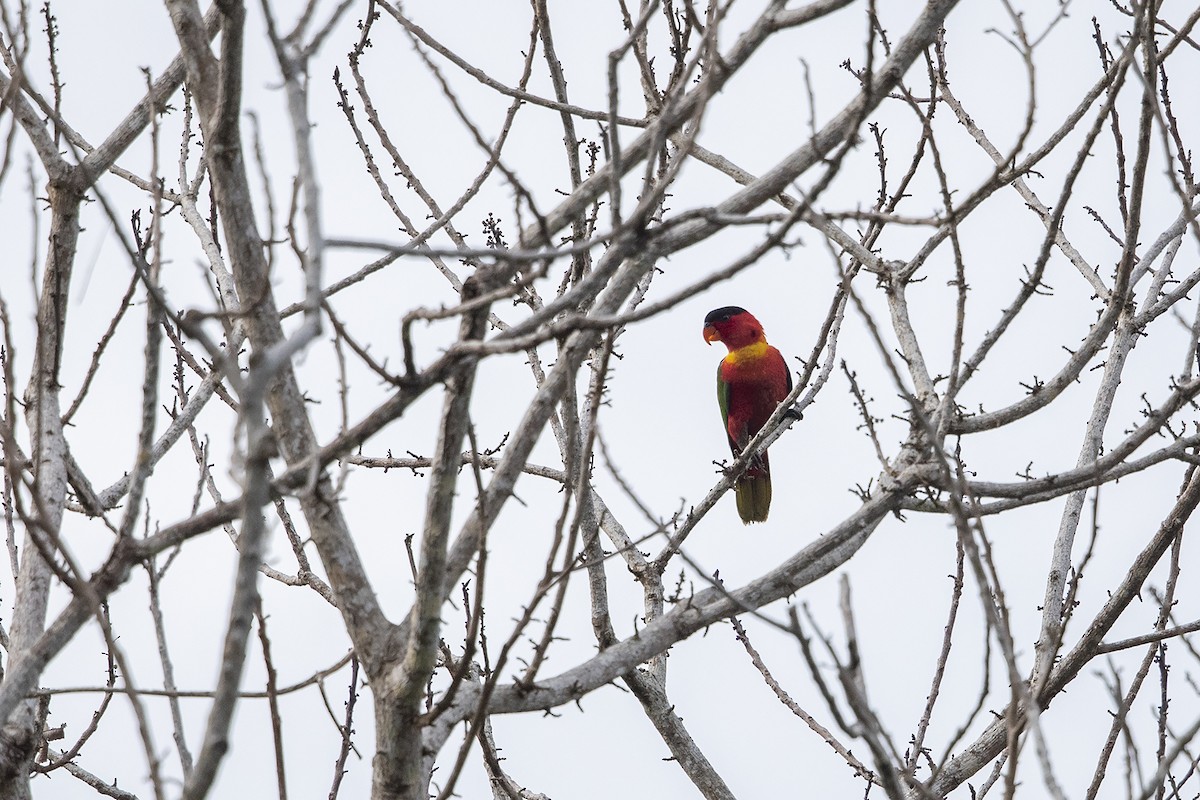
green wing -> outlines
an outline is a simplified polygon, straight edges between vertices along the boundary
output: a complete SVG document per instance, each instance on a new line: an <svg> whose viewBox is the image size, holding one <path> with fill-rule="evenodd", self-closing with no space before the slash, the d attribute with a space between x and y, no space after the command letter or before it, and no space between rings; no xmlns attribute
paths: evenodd
<svg viewBox="0 0 1200 800"><path fill-rule="evenodd" d="M730 392L728 383L724 381L721 375L722 365L719 363L717 373L717 395L722 421L723 427L728 437L728 419L729 397Z"/></svg>

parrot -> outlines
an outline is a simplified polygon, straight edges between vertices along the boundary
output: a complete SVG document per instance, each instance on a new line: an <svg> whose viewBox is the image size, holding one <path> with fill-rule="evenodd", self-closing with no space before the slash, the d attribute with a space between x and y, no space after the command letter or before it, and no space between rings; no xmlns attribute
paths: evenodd
<svg viewBox="0 0 1200 800"><path fill-rule="evenodd" d="M719 364L717 374L717 392L719 407L731 450L736 459L792 389L792 375L780 351L767 343L761 323L749 312L738 306L725 306L712 311L705 317L703 335L707 344L718 341L726 345L728 352ZM764 448L750 462L744 474L736 480L735 493L738 512L744 524L766 521L771 500L771 485L767 452Z"/></svg>

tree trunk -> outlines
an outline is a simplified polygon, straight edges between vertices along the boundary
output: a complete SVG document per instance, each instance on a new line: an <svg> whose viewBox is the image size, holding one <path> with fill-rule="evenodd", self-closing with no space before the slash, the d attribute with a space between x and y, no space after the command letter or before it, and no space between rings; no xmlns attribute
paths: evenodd
<svg viewBox="0 0 1200 800"><path fill-rule="evenodd" d="M59 376L71 273L79 232L79 211L82 195L70 179L50 182L49 193L52 215L48 254L38 312L38 334L35 365L25 394L26 418L32 441L33 496L27 499L20 515L25 528L16 587L13 622L10 634L10 663L19 661L44 632L53 571L44 555L54 550L61 526L67 487L66 447L61 419ZM0 800L16 800L29 797L29 768L40 740L37 700L25 700L0 731ZM14 497L20 485L14 480Z"/></svg>

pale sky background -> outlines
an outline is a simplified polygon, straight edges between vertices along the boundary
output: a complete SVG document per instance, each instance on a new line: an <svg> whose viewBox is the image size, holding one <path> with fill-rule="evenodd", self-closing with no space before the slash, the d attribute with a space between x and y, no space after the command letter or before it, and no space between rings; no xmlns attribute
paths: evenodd
<svg viewBox="0 0 1200 800"><path fill-rule="evenodd" d="M600 427L623 476L660 518L700 500L718 478L712 462L728 456L712 388L721 348L705 348L699 329L708 309L744 305L763 322L770 340L789 358L809 355L837 281L836 265L818 232L798 227L798 245L636 327L623 337ZM738 797L862 794L831 750L773 698L724 622L671 649L668 692L697 742ZM857 509L855 489L880 473L842 375L836 372L814 406L770 451L776 494L768 523L744 529L727 496L688 540L687 556L734 588L766 572ZM950 520L913 514L885 521L848 565L870 700L900 747L920 716L943 631L956 550ZM698 141L757 175L806 140L810 114L820 126L842 108L857 85L839 63L864 64L865 8L857 2L812 27L778 35L713 101ZM631 694L610 685L550 716L495 717L493 723L506 768L519 783L558 800L696 795ZM101 3L59 0L63 115L93 144L101 140L143 92L142 66L157 74L178 49L165 11L157 2ZM387 15L377 22L363 67L385 122L426 187L446 206L470 183L485 159ZM365 3L350 12L311 66L311 105L326 236L404 241L367 176L329 79L355 41ZM960 400L994 409L1024 395L1018 382L1053 375L1095 318L1090 286L1056 253L1046 274L1055 296L1036 299ZM947 21L951 85L977 121L1003 149L1012 145L1022 123L1026 86L1019 55L994 32L1013 28L1000 1L964 0ZM227 615L235 553L222 531L189 542L163 586L178 686L211 690ZM344 508L385 609L398 620L412 597L402 537L420 530L426 481L407 472L350 469ZM1001 192L961 227L969 282L968 352L1015 294L1044 230L1015 193ZM130 468L137 424L143 313L139 304L113 341L130 356L108 361L68 435L74 454L100 487ZM491 536L488 635L497 650L533 587L562 501L555 485L525 475ZM1037 475L1073 466L1098 378L1093 371L1049 408L1002 432L969 438L963 456L982 480L1009 481L1031 461ZM1183 469L1166 464L1102 490L1102 554L1087 573L1078 622L1088 620L1172 503ZM503 83L516 84L529 34L527 2L408 2L405 12L445 44ZM1049 553L1063 499L986 520L1024 668L1031 664ZM104 219L91 207L80 246L63 371L70 399L127 283L130 265ZM1097 14L1110 44L1125 26L1106 1L1076 2L1039 52L1038 109L1029 145L1038 146L1099 75L1089 19ZM453 302L454 291L426 262L411 258L335 298L334 306L375 356L399 365L399 320L408 309ZM336 661L348 646L339 615L313 592L262 582L280 685L291 684ZM624 38L615 4L550 1L551 22L573 102L593 109L606 105L606 54ZM262 33L262 8L249 3L245 109L259 115L280 231L289 196L293 157L279 75ZM1071 797L1081 795L1110 719L1101 683L1088 674L1044 718L1056 765ZM325 797L339 738L314 688L282 698L290 797ZM30 213L22 173L0 188L0 239L6 243L3 292L14 326L18 392L27 380L31 348ZM568 186L557 113L529 106L520 113L505 159L548 211ZM1140 421L1141 393L1159 401L1185 358L1183 328L1168 315L1134 351L1107 438ZM275 780L266 703L243 700L214 797L275 796ZM969 580L943 699L928 742L937 757L980 690L981 610ZM522 354L485 361L472 411L482 446L495 446L519 419L534 387ZM870 397L889 457L905 434L902 405L858 314L849 311L838 348ZM127 702L118 698L78 763L144 798L152 796ZM908 296L934 372L949 362L953 324L952 261L944 245ZM161 685L142 574L112 597L112 616L140 687ZM731 230L662 262L651 300L690 284L742 254L757 234ZM792 639L750 619L749 632L779 680L805 709L834 726ZM149 486L151 527L188 516L197 471L186 446L161 462ZM178 308L212 309L190 233L173 217L167 232L167 293ZM441 396L433 391L363 448L364 455L430 453ZM299 359L322 442L339 427L336 364L327 338ZM585 581L574 584L545 676L557 674L594 654ZM81 633L43 676L48 688L104 683L104 643L93 626ZM956 191L965 197L993 166L942 107L938 140ZM821 204L826 209L869 208L878 187L872 141L866 136ZM729 179L693 162L672 191L672 212L717 203L737 188ZM458 220L476 246L484 243L479 221L493 211L512 242L518 233L507 186L494 179ZM494 137L508 103L440 61L471 118ZM370 698L364 689L354 723L361 760L351 755L341 797L368 796L372 747ZM1117 218L1106 134L1076 192L1111 222ZM892 185L906 167L917 127L895 103L870 116L886 129ZM641 610L641 591L618 560L608 568L613 617L619 636L631 635ZM232 494L233 415L213 404L202 421L223 488ZM1074 244L1108 278L1118 249L1081 210L1064 221ZM797 595L841 645L835 574ZM109 538L69 515L67 539L83 562L96 564L108 550ZM68 723L67 741L86 726L97 695L57 697L51 724ZM652 529L602 469L599 489L633 535ZM354 367L349 418L355 422L383 397L376 378ZM1142 240L1150 242L1176 217L1177 201L1156 183ZM178 775L165 701L147 699L167 774ZM1048 177L1030 184L1052 203L1074 150L1069 145L1038 168ZM418 329L418 361L432 362L458 325L453 320ZM908 259L926 231L889 229L878 244L887 259ZM92 791L62 774L33 781L37 797L93 797ZM175 184L180 113L166 117L160 151L168 184ZM279 248L276 282L280 306L299 298L294 259ZM906 31L918 4L882 3L880 11L893 43ZM924 178L900 210L917 217L938 211L937 187ZM1158 610L1148 595L1118 624L1117 636L1146 631ZM457 790L463 798L489 797L477 749ZM763 3L742 0L721 29L725 50ZM1186 132L1198 123L1186 73L1179 72L1174 99ZM360 268L372 255L330 252L327 283ZM208 702L184 702L190 747L198 752ZM110 176L103 188L125 216L146 201ZM624 63L622 112L640 117L643 105L630 62ZM1178 662L1177 721L1191 720L1197 705ZM293 558L277 524L271 538L272 564L294 572ZM340 717L349 675L345 669L325 682L330 704ZM1027 3L1026 25L1040 33L1057 3ZM1200 617L1200 597L1185 587L1175 612L1181 621ZM870 279L858 286L885 331L886 307ZM263 666L256 647L247 662L246 690L262 689ZM142 174L149 170L145 139L119 162ZM43 40L30 58L38 89L47 89ZM0 617L11 616L12 579L0 573ZM554 466L558 452L547 434L531 460ZM1195 240L1185 240L1178 262L1186 275L1198 256ZM1001 710L1005 683L994 660L992 709ZM550 93L540 52L530 92ZM392 182L405 209L422 219L417 199ZM447 641L461 630L461 612L447 608ZM460 735L443 749L440 774L449 770ZM920 94L928 89L922 66L907 81ZM1027 785L1041 782L1031 757L1021 775ZM1149 692L1133 711L1144 721L1153 711ZM596 124L576 121L580 137L598 138ZM502 303L495 311L512 322L522 314ZM815 93L815 113L807 104L805 69ZM835 731L862 758L868 748ZM1142 652L1117 658L1129 670ZM1185 539L1185 576L1195 556ZM763 611L784 620L784 604ZM469 506L469 473L459 499ZM705 578L686 570L698 592ZM538 287L552 294L557 274ZM43 250L47 216L35 240Z"/></svg>

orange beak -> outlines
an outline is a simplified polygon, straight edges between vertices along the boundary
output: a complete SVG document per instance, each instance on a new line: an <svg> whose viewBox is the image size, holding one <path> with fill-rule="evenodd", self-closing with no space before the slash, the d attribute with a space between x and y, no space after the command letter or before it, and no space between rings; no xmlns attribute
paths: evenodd
<svg viewBox="0 0 1200 800"><path fill-rule="evenodd" d="M715 341L721 341L721 337L719 332L714 325L704 326L703 335L706 343L710 344Z"/></svg>

